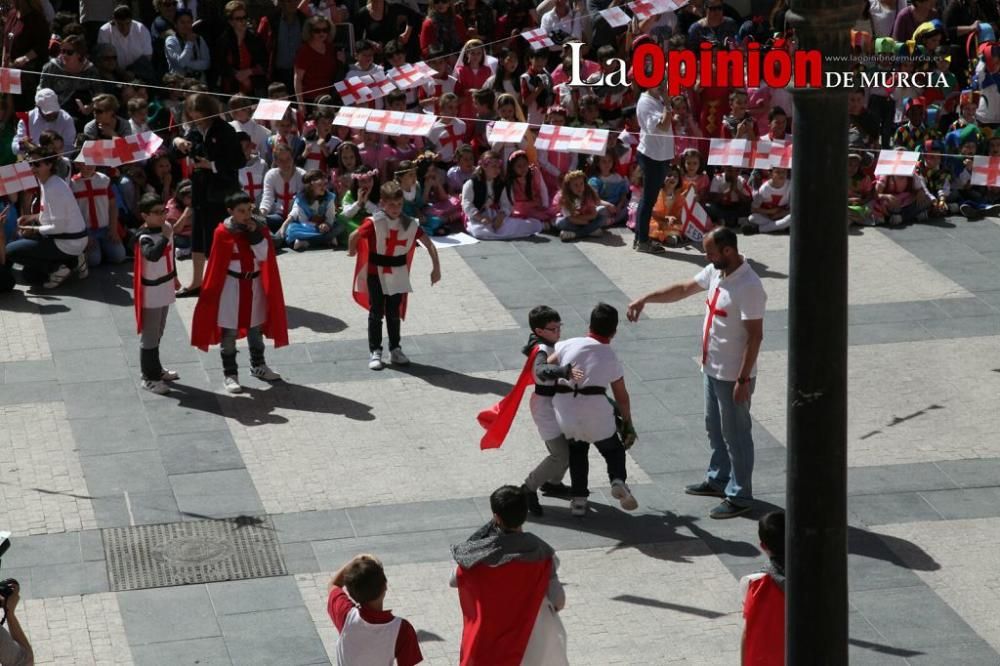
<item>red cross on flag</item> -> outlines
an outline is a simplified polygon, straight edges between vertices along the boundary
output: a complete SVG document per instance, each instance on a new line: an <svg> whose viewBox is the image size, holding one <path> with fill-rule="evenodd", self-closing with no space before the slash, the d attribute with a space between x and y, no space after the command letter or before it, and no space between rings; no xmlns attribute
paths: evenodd
<svg viewBox="0 0 1000 666"><path fill-rule="evenodd" d="M662 13L653 3L647 0L638 0L627 5L627 6L638 20L642 21Z"/></svg>
<svg viewBox="0 0 1000 666"><path fill-rule="evenodd" d="M792 143L785 141L774 141L770 152L771 160L771 166L790 170L792 166Z"/></svg>
<svg viewBox="0 0 1000 666"><path fill-rule="evenodd" d="M512 122L498 119L488 131L487 140L491 145L498 144L520 144L529 126L529 123Z"/></svg>
<svg viewBox="0 0 1000 666"><path fill-rule="evenodd" d="M423 60L419 62L414 65L428 78L434 77L438 73L435 69L425 62Z"/></svg>
<svg viewBox="0 0 1000 666"><path fill-rule="evenodd" d="M261 100L258 105L252 116L254 120L279 121L284 119L291 104L291 101L277 100Z"/></svg>
<svg viewBox="0 0 1000 666"><path fill-rule="evenodd" d="M335 82L334 87L338 93L344 105L351 106L371 101L377 98L375 94L360 77L353 77L344 81Z"/></svg>
<svg viewBox="0 0 1000 666"><path fill-rule="evenodd" d="M707 164L715 166L730 166L739 168L743 166L744 158L749 151L749 141L745 139L729 139L711 138L710 149Z"/></svg>
<svg viewBox="0 0 1000 666"><path fill-rule="evenodd" d="M11 165L0 167L0 196L7 196L25 190L32 189L38 186L37 181L31 170L31 165L27 162L18 162Z"/></svg>
<svg viewBox="0 0 1000 666"><path fill-rule="evenodd" d="M387 95L397 88L390 78L384 75L375 75L367 74L359 77L368 87L374 95L373 99Z"/></svg>
<svg viewBox="0 0 1000 666"><path fill-rule="evenodd" d="M670 11L674 11L680 8L682 4L674 0L647 0L654 5L657 14L661 14Z"/></svg>
<svg viewBox="0 0 1000 666"><path fill-rule="evenodd" d="M710 217L697 200L696 188L690 186L685 196L682 212L682 234L694 242L701 242L704 236L713 227Z"/></svg>
<svg viewBox="0 0 1000 666"><path fill-rule="evenodd" d="M542 125L535 140L535 147L537 150L552 151L572 151L571 145L576 136L574 129L562 126Z"/></svg>
<svg viewBox="0 0 1000 666"><path fill-rule="evenodd" d="M631 19L627 13L620 7L615 6L602 10L599 13L611 27L619 27L627 25Z"/></svg>
<svg viewBox="0 0 1000 666"><path fill-rule="evenodd" d="M17 69L0 68L0 92L14 94L22 94L21 75L21 70Z"/></svg>
<svg viewBox="0 0 1000 666"><path fill-rule="evenodd" d="M121 164L114 152L114 140L91 140L85 142L82 147L80 155L76 160L89 165L115 167Z"/></svg>
<svg viewBox="0 0 1000 666"><path fill-rule="evenodd" d="M749 141L746 152L744 153L742 162L740 166L743 168L760 169L770 169L772 162L772 151L775 147L771 141L762 140L764 141Z"/></svg>
<svg viewBox="0 0 1000 666"><path fill-rule="evenodd" d="M912 176L919 160L919 153L912 151L884 151L880 152L878 163L875 170L875 175L883 175Z"/></svg>
<svg viewBox="0 0 1000 666"><path fill-rule="evenodd" d="M554 46L555 44L544 29L540 28L523 32L520 34L529 44L533 50L537 51L543 48Z"/></svg>
<svg viewBox="0 0 1000 666"><path fill-rule="evenodd" d="M372 109L361 107L345 107L341 108L337 115L332 122L333 125L346 126L355 129L365 129L367 124L368 119L372 112Z"/></svg>
<svg viewBox="0 0 1000 666"><path fill-rule="evenodd" d="M974 156L971 180L971 185L996 187L1000 186L1000 157L994 156Z"/></svg>
<svg viewBox="0 0 1000 666"><path fill-rule="evenodd" d="M604 130L592 128L574 128L574 136L570 146L570 151L594 155L604 155L606 151L609 134L609 130Z"/></svg>
<svg viewBox="0 0 1000 666"><path fill-rule="evenodd" d="M407 135L424 137L428 136L438 117L432 115L417 113L401 113L403 118L399 121L404 130L403 134Z"/></svg>
<svg viewBox="0 0 1000 666"><path fill-rule="evenodd" d="M387 73L388 77L396 87L402 90L406 90L419 85L430 76L424 69L414 64L405 63L397 68L390 69Z"/></svg>

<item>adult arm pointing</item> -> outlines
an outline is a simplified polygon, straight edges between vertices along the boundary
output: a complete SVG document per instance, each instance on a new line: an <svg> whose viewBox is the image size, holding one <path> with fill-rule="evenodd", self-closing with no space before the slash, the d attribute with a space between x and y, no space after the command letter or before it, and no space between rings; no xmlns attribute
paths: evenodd
<svg viewBox="0 0 1000 666"><path fill-rule="evenodd" d="M670 303L679 301L705 289L694 280L689 280L675 283L656 291L651 292L631 302L628 307L626 314L629 321L633 322L637 321L646 304L651 303Z"/></svg>

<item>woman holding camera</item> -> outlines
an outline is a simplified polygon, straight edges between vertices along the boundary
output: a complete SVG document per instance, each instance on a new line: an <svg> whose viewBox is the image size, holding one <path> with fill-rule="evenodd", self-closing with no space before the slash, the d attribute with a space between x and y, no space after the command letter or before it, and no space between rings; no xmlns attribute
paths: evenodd
<svg viewBox="0 0 1000 666"><path fill-rule="evenodd" d="M194 169L191 176L193 214L191 240L193 275L191 284L178 291L176 297L194 297L200 292L206 258L210 253L214 229L227 215L224 203L227 195L240 191L238 172L245 162L236 130L223 119L221 106L214 96L203 93L194 93L187 98L185 109L186 116L194 125L185 137L174 139L174 149L191 160Z"/></svg>

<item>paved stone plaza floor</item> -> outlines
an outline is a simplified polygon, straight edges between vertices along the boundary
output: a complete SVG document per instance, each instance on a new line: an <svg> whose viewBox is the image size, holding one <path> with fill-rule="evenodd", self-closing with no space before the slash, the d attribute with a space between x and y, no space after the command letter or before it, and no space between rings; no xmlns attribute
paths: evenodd
<svg viewBox="0 0 1000 666"><path fill-rule="evenodd" d="M222 393L219 352L201 353L187 343L194 301L180 301L170 316L160 355L182 378L169 396L141 392L129 270L95 270L89 279L52 292L22 290L0 298L0 527L15 534L0 577L15 576L23 585L23 620L40 664L301 665L333 662L337 637L325 611L326 586L332 572L358 552L376 552L388 566L388 606L414 623L428 664L456 664L462 623L456 593L448 587L449 547L489 519L488 494L503 482L520 484L543 450L524 407L503 449L481 453L475 414L506 393L521 367L528 309L541 302L561 310L565 336L583 335L589 310L600 299L623 309L630 297L697 272L704 260L694 249L669 251L665 258L634 254L620 231L603 240L564 245L551 237L441 249L443 282L430 289L427 255L418 250L410 315L403 328L409 369L367 370L366 315L349 297L353 261L342 252L283 253L280 260L293 344L267 356L287 381L271 386L250 378L246 352L240 355L247 392L236 397ZM1000 665L1000 409L1000 224L953 220L895 230L867 229L850 237L850 612L852 664ZM641 509L626 514L607 496L597 458L592 466L593 506L585 520L571 518L565 501L543 499L547 514L527 526L557 547L568 598L564 619L573 665L638 664L737 665L741 621L737 579L765 563L756 540L756 516L785 502L785 380L787 368L788 236L740 238L770 295L755 404L757 514L728 522L707 519L714 500L686 496L682 486L700 480L708 457L698 363L703 299L650 308L638 324L623 324L614 345L625 363L639 440L628 459L630 481ZM132 526L198 522L239 528L255 524L276 542L286 575L115 592L119 559L108 539Z"/></svg>

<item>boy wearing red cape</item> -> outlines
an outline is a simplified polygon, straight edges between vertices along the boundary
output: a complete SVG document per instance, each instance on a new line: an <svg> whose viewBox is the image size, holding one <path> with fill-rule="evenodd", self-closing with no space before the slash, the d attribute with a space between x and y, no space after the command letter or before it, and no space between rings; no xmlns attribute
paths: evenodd
<svg viewBox="0 0 1000 666"><path fill-rule="evenodd" d="M401 320L405 318L408 293L412 291L410 280L410 268L418 241L426 248L432 261L431 284L436 284L440 279L440 265L436 248L420 227L419 221L403 214L404 193L398 183L391 181L382 185L380 192L380 210L361 224L348 238L348 256L357 256L353 288L353 299L368 311L369 370L380 370L384 369L383 353L382 320L386 320L390 351L390 363L397 365L406 365L410 362L400 347Z"/></svg>
<svg viewBox="0 0 1000 666"><path fill-rule="evenodd" d="M166 213L164 203L158 195L149 193L142 196L139 203L139 211L143 225L138 229L134 259L134 302L137 330L140 337L140 365L143 389L160 395L168 393L170 389L166 382L175 381L180 377L175 371L162 368L159 356L159 346L165 326L170 305L175 302L176 273L172 245L173 230L171 225L165 222Z"/></svg>
<svg viewBox="0 0 1000 666"><path fill-rule="evenodd" d="M561 482L569 466L569 445L558 424L552 403L558 379L583 379L582 371L567 364L563 366L549 364L547 360L554 351L554 346L560 339L562 326L560 314L550 306L540 305L532 309L528 316L531 333L527 343L522 350L527 359L514 389L497 404L479 413L477 420L486 431L480 443L482 449L497 448L501 446L514 420L525 390L534 384L534 391L530 397L529 406L533 421L548 451L547 455L527 477L522 487L528 501L529 512L538 517L544 514L537 495L539 488L547 495L570 499L570 488Z"/></svg>
<svg viewBox="0 0 1000 666"><path fill-rule="evenodd" d="M272 240L265 224L257 222L252 215L252 201L244 191L227 196L226 205L230 216L215 229L211 254L195 311L192 328L192 345L204 351L214 344L220 344L226 392L235 393L243 392L238 377L238 365L236 359L236 339L246 337L250 351L251 373L256 378L270 382L280 380L281 376L266 365L264 354L264 335L272 339L276 348L289 344L284 299Z"/></svg>
<svg viewBox="0 0 1000 666"><path fill-rule="evenodd" d="M538 537L521 529L528 512L526 496L517 487L507 485L495 490L490 497L493 519L464 542L453 546L452 553L457 565L451 580L452 587L457 587L463 615L463 631L460 654L460 666L568 666L565 630L557 614L565 605L565 593L557 574L558 560L551 546Z"/></svg>

